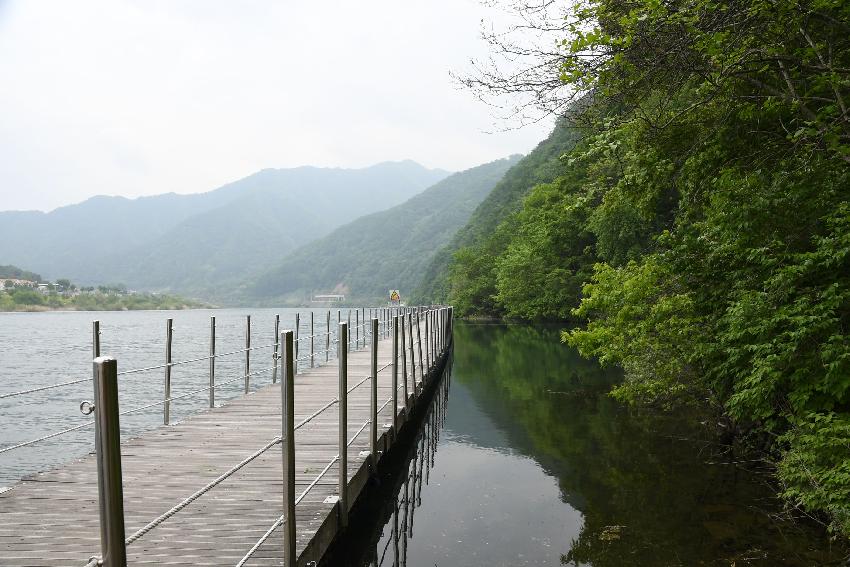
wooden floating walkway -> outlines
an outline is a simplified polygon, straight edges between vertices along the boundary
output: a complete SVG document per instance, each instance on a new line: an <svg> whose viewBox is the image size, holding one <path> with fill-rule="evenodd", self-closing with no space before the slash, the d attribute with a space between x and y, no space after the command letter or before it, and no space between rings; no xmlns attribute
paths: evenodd
<svg viewBox="0 0 850 567"><path fill-rule="evenodd" d="M198 413L174 425L164 426L121 444L125 530L129 537L276 439L276 444L127 546L127 565L212 566L236 566L254 548L245 565L284 565L284 530L279 521L285 510L281 434L282 384L272 384L217 408ZM92 454L57 469L31 476L0 495L0 566L83 566L102 552L96 455ZM295 496L304 495L295 507L295 565L306 566L318 563L340 530L339 478L339 402L319 413L295 432ZM392 408L393 333L382 330L378 346L378 408L378 460L393 443L420 391L441 372L451 341L450 310L446 310L446 332L430 359L430 370L419 358L418 345L407 344L406 372L398 352L398 408ZM370 456L371 346L348 353L347 437L349 441L347 476L350 507L357 500L374 467ZM294 379L294 423L302 422L338 397L338 365L333 361L325 366L301 370ZM406 403L402 391L406 373L409 396ZM423 333L423 353L429 348Z"/></svg>

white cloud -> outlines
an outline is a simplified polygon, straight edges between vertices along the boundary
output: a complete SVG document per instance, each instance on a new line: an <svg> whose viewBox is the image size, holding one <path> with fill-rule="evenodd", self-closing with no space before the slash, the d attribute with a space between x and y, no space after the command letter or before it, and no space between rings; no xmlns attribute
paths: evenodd
<svg viewBox="0 0 850 567"><path fill-rule="evenodd" d="M29 0L0 2L0 210L28 208L48 209L99 194L142 195L173 191L185 193L205 191L263 168L305 165L360 167L381 161L411 158L427 166L458 170L510 154L529 151L548 131L552 123L492 135L492 112L450 81L448 70L467 70L469 59L485 55L485 45L478 39L480 19L496 15L471 0L435 0L426 2L142 1L111 0L74 2Z"/></svg>

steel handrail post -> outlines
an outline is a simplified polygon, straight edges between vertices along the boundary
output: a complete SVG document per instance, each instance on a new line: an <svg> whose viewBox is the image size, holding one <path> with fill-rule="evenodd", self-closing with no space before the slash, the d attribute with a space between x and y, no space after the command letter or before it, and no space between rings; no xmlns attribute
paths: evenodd
<svg viewBox="0 0 850 567"><path fill-rule="evenodd" d="M281 370L281 411L282 419L281 426L284 522L283 528L284 536L284 566L289 567L295 566L296 556L295 478L294 408L294 339L292 330L288 330L281 333L280 340L283 352L280 358Z"/></svg>
<svg viewBox="0 0 850 567"><path fill-rule="evenodd" d="M216 320L215 316L210 316L210 333L209 356L209 408L215 408L215 365L216 343Z"/></svg>
<svg viewBox="0 0 850 567"><path fill-rule="evenodd" d="M370 419L371 423L370 434L370 451L375 467L377 464L377 442L378 434L377 411L378 381L378 331L379 321L376 317L371 320L371 330L372 334L371 345L371 373L370 410Z"/></svg>
<svg viewBox="0 0 850 567"><path fill-rule="evenodd" d="M398 317L394 316L392 320L392 389L393 411L393 416L392 421L394 429L394 438L397 434L398 396Z"/></svg>
<svg viewBox="0 0 850 567"><path fill-rule="evenodd" d="M170 419L171 376L172 360L173 319L168 318L166 322L166 337L165 354L166 362L164 370L164 391L163 420L165 425L169 425Z"/></svg>
<svg viewBox="0 0 850 567"><path fill-rule="evenodd" d="M339 521L341 527L345 528L348 523L348 504L347 451L348 445L347 422L347 403L348 399L347 388L348 342L349 337L348 330L348 322L339 323L339 359L338 363L339 385L339 400L338 404L339 424L338 428L339 440Z"/></svg>
<svg viewBox="0 0 850 567"><path fill-rule="evenodd" d="M249 392L250 378L250 369L251 335L251 316L247 314L246 319L245 342L245 356L244 367L245 371L244 386L244 391L246 395Z"/></svg>
<svg viewBox="0 0 850 567"><path fill-rule="evenodd" d="M280 317L277 313L274 320L274 348L272 357L273 359L273 367L272 382L273 384L277 382L278 368L278 362L280 351L280 331L279 329Z"/></svg>
<svg viewBox="0 0 850 567"><path fill-rule="evenodd" d="M126 567L126 554L120 440L117 364L116 359L109 357L98 357L93 360L93 377L95 400L95 439L97 466L100 517L101 539L101 558L100 565L107 567Z"/></svg>

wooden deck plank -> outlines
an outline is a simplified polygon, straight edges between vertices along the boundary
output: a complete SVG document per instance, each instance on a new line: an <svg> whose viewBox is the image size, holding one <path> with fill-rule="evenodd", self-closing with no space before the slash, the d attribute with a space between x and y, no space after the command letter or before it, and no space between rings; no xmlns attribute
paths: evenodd
<svg viewBox="0 0 850 567"><path fill-rule="evenodd" d="M122 459L126 532L128 536L281 434L281 385L268 384L219 408L205 410L173 425L164 426L122 443ZM128 547L129 565L235 565L282 513L282 454L278 444ZM7 566L49 566L84 565L89 558L100 553L95 455L91 454L56 469L31 476L0 496L0 564ZM336 530L336 506L324 501L337 493L338 467L335 463L296 508L299 565L319 556ZM300 494L338 453L338 405L334 405L296 431L296 494ZM301 370L295 378L295 423L300 422L338 395L338 370L334 359L329 364ZM348 450L348 476L353 503L367 477L368 425L353 441ZM350 440L369 418L369 379L348 395L348 434ZM248 565L282 565L282 534L279 528ZM350 389L370 373L370 349L349 352L348 381ZM391 402L378 415L380 447L388 447L394 437L392 426L394 414ZM392 368L388 366L378 374L378 406L392 396ZM378 368L391 363L391 337L379 341ZM413 359L407 353L408 379L412 399ZM397 415L406 415L401 386ZM417 350L415 374L421 381ZM404 374L399 368L399 385Z"/></svg>

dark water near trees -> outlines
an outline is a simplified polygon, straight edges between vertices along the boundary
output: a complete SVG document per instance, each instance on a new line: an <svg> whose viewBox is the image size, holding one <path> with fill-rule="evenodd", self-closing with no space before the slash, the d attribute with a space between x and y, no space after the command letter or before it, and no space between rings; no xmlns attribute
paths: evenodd
<svg viewBox="0 0 850 567"><path fill-rule="evenodd" d="M770 476L750 462L741 463L693 416L630 411L606 395L617 373L603 371L560 343L555 328L457 323L453 363L421 429L393 471L384 478L370 510L358 511L356 544L345 543L333 561L355 565L455 566L460 565L592 565L596 566L749 565L844 565L847 549L832 543L817 524L792 519L775 495Z"/></svg>

